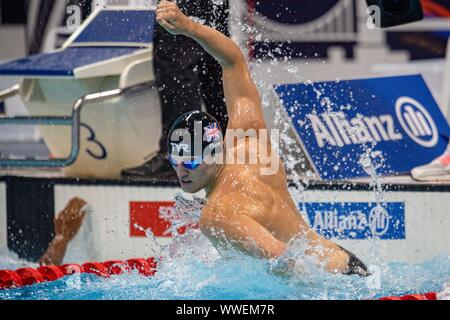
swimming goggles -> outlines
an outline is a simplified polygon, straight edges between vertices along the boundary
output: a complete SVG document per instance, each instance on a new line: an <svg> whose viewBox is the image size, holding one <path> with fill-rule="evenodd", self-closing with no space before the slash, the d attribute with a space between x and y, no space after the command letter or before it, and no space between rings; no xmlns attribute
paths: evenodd
<svg viewBox="0 0 450 320"><path fill-rule="evenodd" d="M169 160L172 166L177 167L181 164L183 165L183 167L189 170L193 170L197 168L201 165L203 161L202 157L200 157L190 160L182 161L178 161L172 157L170 156L169 155Z"/></svg>

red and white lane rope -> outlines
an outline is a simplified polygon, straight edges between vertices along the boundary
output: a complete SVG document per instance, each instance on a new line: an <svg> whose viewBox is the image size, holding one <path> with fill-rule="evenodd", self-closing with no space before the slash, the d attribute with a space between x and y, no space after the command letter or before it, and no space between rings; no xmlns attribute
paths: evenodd
<svg viewBox="0 0 450 320"><path fill-rule="evenodd" d="M90 262L82 265L70 264L59 266L46 266L38 268L23 268L16 270L0 270L0 290L5 289L18 288L39 283L55 281L67 275L78 273L88 273L103 277L109 277L112 275L118 275L135 271L144 276L153 276L156 271L156 262L153 257L148 259L131 259L124 261L109 261L102 263L96 263Z"/></svg>
<svg viewBox="0 0 450 320"><path fill-rule="evenodd" d="M118 275L137 271L143 276L153 276L156 272L156 261L153 257L148 259L131 259L123 261L119 260L109 261L102 263L89 262L82 265L72 264L68 264L60 266L45 266L37 268L23 268L16 270L0 270L0 290L3 290L22 287L45 282L50 282L55 281L67 275L78 273L87 273L96 275L102 277L109 277L113 275ZM434 292L423 294L411 294L399 297L395 296L382 298L379 300L438 300L441 294Z"/></svg>

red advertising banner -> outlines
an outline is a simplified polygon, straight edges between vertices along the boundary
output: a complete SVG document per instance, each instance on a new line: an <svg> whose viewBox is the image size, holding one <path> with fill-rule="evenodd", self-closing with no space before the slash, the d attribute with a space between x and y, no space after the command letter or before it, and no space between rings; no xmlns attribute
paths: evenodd
<svg viewBox="0 0 450 320"><path fill-rule="evenodd" d="M174 212L174 207L175 203L172 201L152 201L150 202L147 201L143 202L130 202L129 206L130 210L130 237L145 237L146 230L150 229L155 237L172 237L170 230L173 226L171 221L179 219ZM186 227L180 227L177 232L181 234L186 232ZM196 228L196 225L189 225L188 227Z"/></svg>
<svg viewBox="0 0 450 320"><path fill-rule="evenodd" d="M145 237L145 230L150 229L155 237L171 237L171 233L166 231L172 227L171 222L163 217L170 216L173 211L174 205L174 201L163 201L159 202L130 202L130 237Z"/></svg>

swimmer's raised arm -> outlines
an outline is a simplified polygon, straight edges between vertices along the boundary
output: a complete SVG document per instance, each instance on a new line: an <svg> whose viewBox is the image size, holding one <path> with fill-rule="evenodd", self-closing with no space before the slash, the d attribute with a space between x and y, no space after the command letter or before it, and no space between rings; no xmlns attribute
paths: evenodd
<svg viewBox="0 0 450 320"><path fill-rule="evenodd" d="M203 46L207 52L216 58L223 67L230 67L240 62L243 58L241 51L237 45L230 39L221 33L211 28L195 22L190 18L183 14L181 10L177 7L176 3L169 1L161 1L157 8L157 14L156 21L171 34L178 35L184 35L193 38Z"/></svg>
<svg viewBox="0 0 450 320"><path fill-rule="evenodd" d="M255 84L250 75L243 53L235 42L218 31L214 29L195 22L191 19L183 14L174 2L162 1L158 4L156 21L170 33L177 35L184 35L194 39L210 54L222 65L223 72L224 91L229 117L228 129L262 129L266 128L261 105L261 100Z"/></svg>

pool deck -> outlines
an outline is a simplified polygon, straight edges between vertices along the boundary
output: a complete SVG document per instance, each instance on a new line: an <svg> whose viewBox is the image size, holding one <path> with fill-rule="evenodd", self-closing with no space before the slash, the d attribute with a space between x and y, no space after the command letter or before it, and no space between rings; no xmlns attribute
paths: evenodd
<svg viewBox="0 0 450 320"><path fill-rule="evenodd" d="M414 180L408 175L402 176L394 176L378 177L377 182L372 178L363 178L340 181L323 181L313 177L299 176L306 189L346 189L353 190L357 189L368 190L372 190L376 187L376 183L381 184L384 189L396 190L405 188L410 189L426 190L435 189L450 191L450 175L443 178L432 181L423 182ZM33 168L21 169L8 169L2 168L0 171L0 180L4 180L7 177L16 177L52 181L65 184L73 184L128 185L126 186L135 185L151 186L160 185L178 187L178 183L167 181L143 180L137 181L94 179L79 179L66 177L61 169L37 169ZM7 155L14 155L20 157L25 157L31 154L41 157L46 157L49 153L48 149L43 141L28 142L0 141L0 154ZM293 187L293 179L288 179Z"/></svg>
<svg viewBox="0 0 450 320"><path fill-rule="evenodd" d="M378 177L376 181L371 178L365 178L337 181L322 181L316 178L306 177L300 177L305 190L332 190L351 191L359 190L363 191L374 190L378 188L377 184L381 186L383 191L429 191L450 192L450 178L426 182L413 180L410 176L405 175L403 176L396 176ZM109 179L67 178L61 169L0 169L0 182L10 179L17 179L32 180L35 182L64 184L65 185L99 185L122 186L150 186L173 187L178 187L178 183L173 181L149 180L133 180ZM296 187L292 179L288 179L291 187Z"/></svg>

